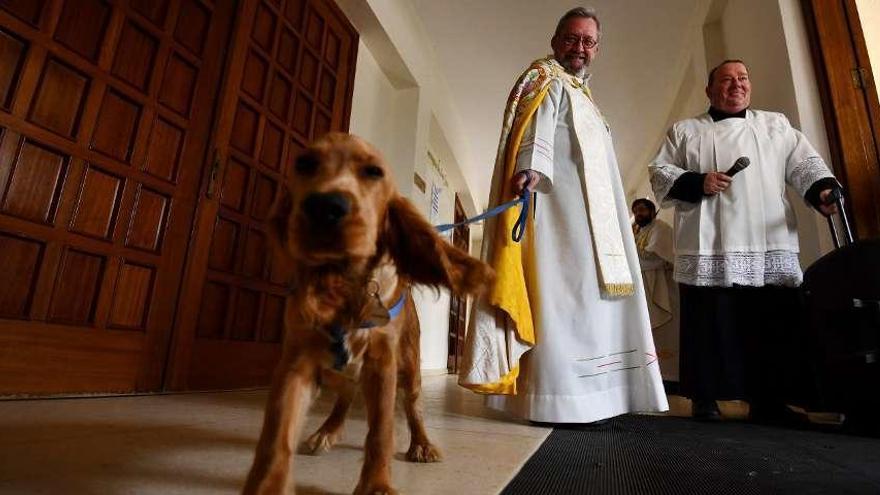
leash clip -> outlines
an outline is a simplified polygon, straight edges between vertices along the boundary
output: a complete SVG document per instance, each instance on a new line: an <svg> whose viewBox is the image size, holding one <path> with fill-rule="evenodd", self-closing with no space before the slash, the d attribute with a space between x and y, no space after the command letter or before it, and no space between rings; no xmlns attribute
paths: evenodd
<svg viewBox="0 0 880 495"><path fill-rule="evenodd" d="M386 326L391 320L391 315L389 310L382 301L380 295L380 284L375 279L371 279L368 283L368 291L369 301L366 313L361 324L361 328L367 328Z"/></svg>

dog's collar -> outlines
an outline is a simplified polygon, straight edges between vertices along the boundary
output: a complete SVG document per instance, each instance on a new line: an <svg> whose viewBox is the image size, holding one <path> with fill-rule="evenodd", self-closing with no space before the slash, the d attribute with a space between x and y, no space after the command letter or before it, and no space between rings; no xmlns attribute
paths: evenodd
<svg viewBox="0 0 880 495"><path fill-rule="evenodd" d="M388 315L390 320L392 320L399 315L402 311L405 304L405 298L407 291L403 290L397 302L388 310ZM364 329L373 328L379 325L369 320L366 320L360 324L359 328Z"/></svg>
<svg viewBox="0 0 880 495"><path fill-rule="evenodd" d="M329 327L328 335L330 338L330 349L333 355L333 368L338 371L341 371L349 361L351 357L345 342L346 329L340 324L334 324ZM389 317L392 322L395 318L400 315L405 305L407 291L405 288L396 302L388 311ZM365 320L359 325L359 329L368 329L377 327L379 325L369 320Z"/></svg>

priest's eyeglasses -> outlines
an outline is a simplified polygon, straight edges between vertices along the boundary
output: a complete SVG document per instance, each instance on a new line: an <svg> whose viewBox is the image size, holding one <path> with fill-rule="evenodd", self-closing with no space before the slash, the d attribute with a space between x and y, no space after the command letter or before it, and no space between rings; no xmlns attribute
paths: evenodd
<svg viewBox="0 0 880 495"><path fill-rule="evenodd" d="M571 35L563 37L562 42L568 49L577 45L583 45L587 49L591 49L598 45L598 40L588 36L581 37Z"/></svg>

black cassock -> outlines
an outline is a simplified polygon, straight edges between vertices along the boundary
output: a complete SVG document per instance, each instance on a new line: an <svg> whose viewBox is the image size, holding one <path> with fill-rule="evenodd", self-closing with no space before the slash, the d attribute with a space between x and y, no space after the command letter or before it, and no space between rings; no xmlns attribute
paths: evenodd
<svg viewBox="0 0 880 495"><path fill-rule="evenodd" d="M681 394L696 400L747 400L754 407L774 409L786 403L808 406L815 400L815 381L810 362L803 308L797 288L771 286L757 287L701 287L679 284L681 301L680 347Z"/></svg>

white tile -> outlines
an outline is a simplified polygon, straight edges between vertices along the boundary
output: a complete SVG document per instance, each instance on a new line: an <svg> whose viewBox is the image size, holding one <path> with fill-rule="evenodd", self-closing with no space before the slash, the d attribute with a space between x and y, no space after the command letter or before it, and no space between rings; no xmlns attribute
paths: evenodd
<svg viewBox="0 0 880 495"><path fill-rule="evenodd" d="M240 391L232 392L53 400L0 401L0 493L5 494L233 494L238 492L249 467L262 420L265 391ZM453 377L427 376L423 378L423 408L429 436L443 450L444 462L429 464L407 463L403 457L410 440L402 412L397 416L396 443L398 452L392 466L394 485L404 494L494 494L501 490L551 431L510 420L482 406L482 398L458 387ZM320 457L297 455L295 461L299 495L351 493L356 484L362 462L366 423L360 401L356 402L339 445ZM309 434L322 422L334 401L330 393L321 396L311 411L303 434Z"/></svg>

